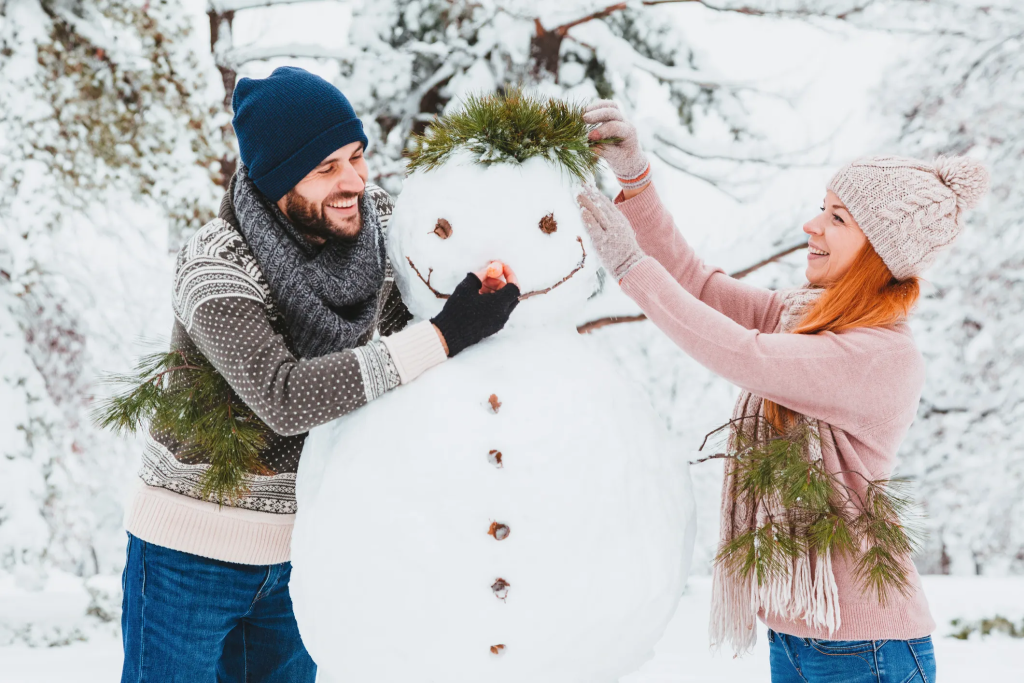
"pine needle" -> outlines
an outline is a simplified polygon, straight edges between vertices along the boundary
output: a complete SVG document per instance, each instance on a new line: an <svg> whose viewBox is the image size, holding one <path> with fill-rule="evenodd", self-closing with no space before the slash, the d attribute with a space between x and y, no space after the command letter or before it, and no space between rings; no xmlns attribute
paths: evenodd
<svg viewBox="0 0 1024 683"><path fill-rule="evenodd" d="M526 94L521 87L513 87L494 94L469 96L461 110L436 118L422 135L413 135L407 155L409 171L436 169L458 150L465 150L473 154L478 164L487 165L498 163L521 163L531 158L540 157L556 163L583 182L592 176L600 161L596 147L616 143L617 139L589 140L588 135L593 128L583 120L584 105L552 98L546 99Z"/></svg>
<svg viewBox="0 0 1024 683"><path fill-rule="evenodd" d="M201 496L222 504L238 500L249 493L248 482L252 476L274 474L257 458L272 431L236 395L223 377L201 353L186 356L180 349L143 356L130 374L110 374L102 380L106 383L125 387L122 391L100 402L92 416L98 424L119 434L137 433L148 424L153 430L165 432L181 444L180 459L190 463L208 463L200 484Z"/></svg>
<svg viewBox="0 0 1024 683"><path fill-rule="evenodd" d="M908 596L914 587L909 582L910 556L919 549L922 530L910 522L915 509L905 479L866 480L864 492L859 494L847 487L837 475L827 471L822 462L808 462L804 455L810 439L819 437L804 424L797 423L784 434L755 428L753 434L771 434L768 438L752 439L744 428L737 431L728 457L733 461L734 494L748 510L783 508L783 519L771 519L739 534L720 548L715 560L732 573L745 579L753 577L759 585L791 576L793 560L810 553L844 555L853 559L856 576L883 606L895 592ZM709 435L719 434L733 422Z"/></svg>

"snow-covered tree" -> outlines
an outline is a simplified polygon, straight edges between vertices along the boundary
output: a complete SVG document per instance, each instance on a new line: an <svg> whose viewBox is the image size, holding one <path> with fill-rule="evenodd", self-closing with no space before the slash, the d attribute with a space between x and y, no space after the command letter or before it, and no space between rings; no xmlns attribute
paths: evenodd
<svg viewBox="0 0 1024 683"><path fill-rule="evenodd" d="M0 328L0 487L0 573L9 572L38 589L52 572L81 576L116 572L123 559L123 537L119 534L122 490L136 468L137 447L95 429L89 414L98 374L125 367L139 350L138 337L165 338L171 326L167 306L171 253L184 233L211 218L218 199L215 181L222 153L217 124L223 117L219 96L209 98L202 65L192 56L192 27L178 0L22 0L0 4ZM45 639L69 637L67 632L40 636ZM10 636L0 624L0 641Z"/></svg>
<svg viewBox="0 0 1024 683"><path fill-rule="evenodd" d="M882 30L925 34L913 43L921 58L892 76L890 107L904 115L898 143L902 151L928 158L940 154L971 154L987 161L994 181L989 199L970 219L954 250L929 276L931 284L917 314L916 331L930 368L919 415L904 449L906 470L919 480L918 494L928 513L932 533L928 549L919 562L925 571L947 573L1024 573L1024 437L1019 428L1024 409L1024 230L1024 6L1008 0L991 2L907 3L895 18L890 12L876 20Z"/></svg>
<svg viewBox="0 0 1024 683"><path fill-rule="evenodd" d="M599 97L616 97L631 107L650 103L652 91L665 106L658 128L644 128L649 137L659 132L664 140L655 146L658 150L679 146L701 127L703 149L711 148L715 139L724 144L763 139L765 134L747 116L749 101L764 96L748 84L731 83L716 74L712 60L698 58L679 35L662 5L678 4L678 0L610 4L605 1L577 0L555 3L524 0L359 0L353 4L349 41L342 47L311 44L286 38L272 46L234 45L231 28L240 12L268 5L292 5L296 0L211 0L209 14L214 33L213 51L227 88L231 88L239 72L257 60L312 58L337 64L336 80L367 124L374 179L393 192L399 192L404 168L402 155L411 134L423 131L430 119L467 94L520 84L545 93L583 100ZM663 161L687 170L671 153L664 153ZM746 7L721 9L742 14L763 13ZM711 183L729 184L724 178L707 178Z"/></svg>

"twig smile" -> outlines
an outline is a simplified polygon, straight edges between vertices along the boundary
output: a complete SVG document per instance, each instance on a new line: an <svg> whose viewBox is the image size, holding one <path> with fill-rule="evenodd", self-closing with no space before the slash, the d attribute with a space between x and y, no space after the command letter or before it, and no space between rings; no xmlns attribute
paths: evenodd
<svg viewBox="0 0 1024 683"><path fill-rule="evenodd" d="M578 236L576 239L580 245L582 253L581 259L578 265L563 278L551 286L544 289L528 292L519 296L518 299L522 301L532 297L548 293L566 282L570 279L578 272L585 267L587 253L583 244L582 238ZM438 299L446 299L450 298L450 294L443 293L434 288L430 282L434 268L429 268L426 278L421 273L412 260L408 255L406 259L413 270L419 278L430 290Z"/></svg>

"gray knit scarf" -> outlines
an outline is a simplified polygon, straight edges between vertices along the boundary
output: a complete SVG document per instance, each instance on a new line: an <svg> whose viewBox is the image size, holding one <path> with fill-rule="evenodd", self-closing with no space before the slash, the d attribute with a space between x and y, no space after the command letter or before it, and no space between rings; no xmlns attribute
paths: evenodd
<svg viewBox="0 0 1024 683"><path fill-rule="evenodd" d="M323 245L314 245L302 235L273 202L269 201L253 184L245 167L240 165L234 187L233 202L240 229L269 285L274 301L282 313L292 342L300 357L313 358L357 346L371 329L376 317L378 300L385 273L385 247L378 214L372 201L365 193L360 201L362 228L355 242L349 244L330 239Z"/></svg>
<svg viewBox="0 0 1024 683"><path fill-rule="evenodd" d="M716 564L713 575L712 601L709 633L712 646L717 648L728 641L738 655L750 651L756 641L756 624L759 612L778 615L788 619L801 619L811 628L835 632L841 625L838 590L832 568L831 553L826 553L813 559L805 554L796 559L787 576L769 579L759 584L752 575L742 578L730 571L720 562ZM734 487L735 462L727 459L723 483L720 532L720 549L737 536L764 523L766 518L780 515L779 501L765 501L756 509L751 509L738 494ZM734 409L729 451L734 450L738 433L742 432L747 443L769 438L769 429L764 421L763 399L744 390L739 397ZM782 292L783 312L774 333L791 333L823 294L823 289L805 287ZM821 461L823 449L835 449L835 442L831 426L823 421L800 416L812 436L805 447L804 457L809 462Z"/></svg>

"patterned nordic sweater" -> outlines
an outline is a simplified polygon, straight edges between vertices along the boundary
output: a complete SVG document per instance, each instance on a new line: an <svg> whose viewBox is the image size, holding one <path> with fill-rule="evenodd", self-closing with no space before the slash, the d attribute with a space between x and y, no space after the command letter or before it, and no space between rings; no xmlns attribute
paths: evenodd
<svg viewBox="0 0 1024 683"><path fill-rule="evenodd" d="M358 347L313 359L298 359L289 342L284 320L272 299L268 285L238 228L228 189L219 216L197 232L178 254L173 291L174 325L170 347L190 353L201 352L224 377L235 392L273 431L258 459L275 474L248 477L250 495L223 507L202 498L199 484L210 460L165 432L152 429L145 447L139 485L126 512L126 528L147 542L221 560L251 564L269 564L287 560L292 520L296 510L295 483L299 459L307 431L360 407L446 358L441 343L429 321L405 328L411 317L394 285L391 263L387 263L375 328L382 338L376 339L372 328ZM382 228L386 232L392 209L392 199L379 187L368 185L366 190L377 206Z"/></svg>

